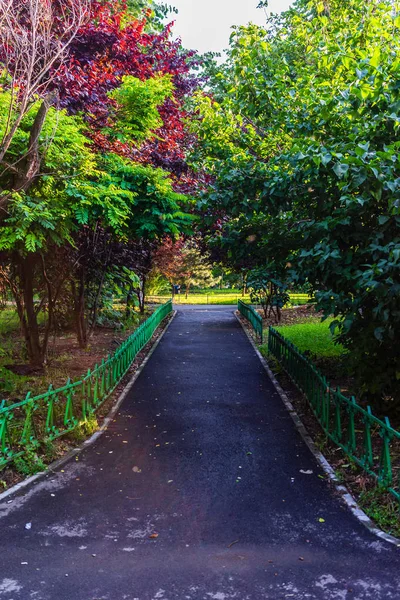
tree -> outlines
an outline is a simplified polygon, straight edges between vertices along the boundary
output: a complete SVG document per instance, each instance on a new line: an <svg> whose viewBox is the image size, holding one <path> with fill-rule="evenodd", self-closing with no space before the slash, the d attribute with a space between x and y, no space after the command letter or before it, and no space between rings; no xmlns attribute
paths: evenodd
<svg viewBox="0 0 400 600"><path fill-rule="evenodd" d="M287 291L287 283L279 278L275 270L275 266L272 262L272 265L268 265L254 269L250 274L247 281L247 286L250 291L251 301L261 305L266 319L273 316L277 325L281 320L281 309L289 302L290 297Z"/></svg>
<svg viewBox="0 0 400 600"><path fill-rule="evenodd" d="M58 98L51 87L55 72L61 68L69 47L88 16L89 0L67 0L50 2L46 0L27 0L23 2L16 0L0 0L0 63L7 88L11 91L3 99L3 107L7 116L3 121L0 146L0 169L13 173L13 189L17 191L27 191L39 172L44 149L38 143L48 111ZM5 161L6 156L22 122L35 106L35 115L31 125L28 145L24 155L16 157L14 161ZM8 203L9 197L8 190L0 196L0 207L4 209Z"/></svg>
<svg viewBox="0 0 400 600"><path fill-rule="evenodd" d="M139 19L131 15L137 8L122 2L76 2L72 8L66 3L28 0L22 4L9 0L4 27L0 33L0 60L4 67L3 85L0 90L0 131L3 135L3 160L0 164L0 187L5 211L0 220L0 249L4 250L4 272L12 286L27 344L30 361L37 368L46 363L48 340L59 298L69 298L80 345L84 346L95 325L104 290L112 278L113 260L118 261L119 277L134 265L140 276L130 276L131 283L138 283L139 306L144 309L144 288L153 246L164 236L189 232L193 218L186 212L190 201L173 187L184 170L185 150L180 153L181 166L177 169L176 150L180 140L187 136L183 103L193 86L188 53L182 52L179 42L170 41L170 28L151 27L151 10ZM149 156L152 141L161 137L165 143L162 160ZM45 310L47 318L43 337L38 324L38 313ZM171 171L162 170L154 164L171 165ZM58 257L62 262L58 271L54 262ZM31 51L28 56L21 55L22 49ZM146 266L139 258L146 254Z"/></svg>
<svg viewBox="0 0 400 600"><path fill-rule="evenodd" d="M193 125L201 143L193 159L213 177L208 196L208 218L222 214L225 225L217 237L222 245L238 225L247 230L254 226L253 235L261 234L254 262L257 267L263 252L265 263L287 264L290 276L299 284L309 282L316 294L318 308L337 317L334 324L340 341L349 348L362 393L389 401L399 394L400 366L396 342L400 332L400 232L399 127L398 50L400 38L399 6L397 2L349 0L345 5L337 0L328 2L298 0L292 9L280 16L270 18L266 29L253 26L239 28L232 34L230 57L213 82L213 94L198 96L199 118ZM245 255L245 248L235 248L233 255ZM290 243L280 243L282 236Z"/></svg>
<svg viewBox="0 0 400 600"><path fill-rule="evenodd" d="M183 240L172 241L171 239L167 239L159 249L154 260L154 264L165 277L169 280L172 285L184 285L187 299L191 286L212 286L218 283L220 277L214 277L213 272L213 267L210 261L208 254L203 253L193 242L188 242L184 243Z"/></svg>
<svg viewBox="0 0 400 600"><path fill-rule="evenodd" d="M54 311L64 283L69 274L61 248L66 243L72 243L73 233L85 207L85 198L83 194L86 179L95 174L95 160L88 146L83 125L79 118L71 118L64 112L50 108L39 139L40 144L51 137L52 142L48 145L46 157L42 164L42 177L36 178L28 190L13 191L9 196L7 213L0 223L0 247L3 259L3 272L15 300L31 364L38 367L46 363L49 337L53 324ZM37 113L37 105L34 104L21 122L20 128L10 144L6 157L23 156L29 145L31 127ZM47 319L42 336L38 324L39 311L46 311ZM0 182L3 188L8 188L10 174L3 172ZM4 92L0 94L0 105L9 103L8 93ZM7 113L0 111L0 128L4 127ZM53 262L57 256L61 260L58 269ZM34 298L38 293L41 301L37 304Z"/></svg>

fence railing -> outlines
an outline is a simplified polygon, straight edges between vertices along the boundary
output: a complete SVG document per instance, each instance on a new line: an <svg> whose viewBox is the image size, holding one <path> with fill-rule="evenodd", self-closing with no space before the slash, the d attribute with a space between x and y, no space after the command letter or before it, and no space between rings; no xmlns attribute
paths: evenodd
<svg viewBox="0 0 400 600"><path fill-rule="evenodd" d="M34 448L47 441L51 441L72 431L81 423L87 420L111 394L129 369L136 356L150 340L158 326L172 311L172 302L170 301L160 307L129 336L114 353L98 364L77 382L68 380L64 387L53 389L52 385L45 393L32 397L30 391L24 400L9 405L6 400L0 401L0 470L16 458L23 455L30 448Z"/></svg>
<svg viewBox="0 0 400 600"><path fill-rule="evenodd" d="M238 302L238 309L242 316L249 321L259 338L262 343L263 340L263 320L260 314L250 305L240 300Z"/></svg>
<svg viewBox="0 0 400 600"><path fill-rule="evenodd" d="M365 409L360 406L354 397L349 398L343 395L339 388L332 389L326 379L317 369L308 358L301 353L293 344L272 328L269 328L268 345L269 353L275 357L296 385L304 394L308 400L314 413L327 436L337 445L358 465L378 482L400 502L400 433L392 428L388 418L382 420L374 416L369 406Z"/></svg>

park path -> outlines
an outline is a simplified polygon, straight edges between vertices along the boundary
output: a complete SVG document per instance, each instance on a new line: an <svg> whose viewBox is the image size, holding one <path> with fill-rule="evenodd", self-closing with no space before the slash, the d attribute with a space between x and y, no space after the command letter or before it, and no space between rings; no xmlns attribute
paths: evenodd
<svg viewBox="0 0 400 600"><path fill-rule="evenodd" d="M303 442L230 307L193 307L181 309L123 404L111 428L99 440L71 462L0 505L0 600L199 600L324 599L329 600L400 599L400 550L373 536L342 505L323 478L315 460Z"/></svg>

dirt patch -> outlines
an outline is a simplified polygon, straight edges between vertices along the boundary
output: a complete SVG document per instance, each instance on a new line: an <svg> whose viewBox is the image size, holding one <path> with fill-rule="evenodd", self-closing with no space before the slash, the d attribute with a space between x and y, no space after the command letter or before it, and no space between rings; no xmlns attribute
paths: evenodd
<svg viewBox="0 0 400 600"><path fill-rule="evenodd" d="M62 387L68 379L77 380L87 373L88 369L92 369L109 355L113 354L122 343L136 330L138 326L152 314L153 309L147 309L143 315L138 316L138 322L120 330L110 327L96 327L85 349L80 348L74 331L61 331L52 337L49 347L48 363L45 368L41 369L34 368L22 360L24 356L24 343L18 330L8 335L8 343L12 345L12 351L8 358L12 358L13 362L4 361L2 366L15 376L10 382L9 389L2 389L1 398L13 402L21 401L29 390L32 396L43 393L50 384L55 388ZM3 345L4 336L1 336L0 341Z"/></svg>
<svg viewBox="0 0 400 600"><path fill-rule="evenodd" d="M270 326L274 327L278 325L290 325L302 323L307 321L311 318L322 318L323 313L315 311L315 305L312 304L308 305L303 305L291 308L283 309L281 313L281 321L278 323L274 317L265 318L264 311L260 309L257 311L263 319L263 325L266 330Z"/></svg>

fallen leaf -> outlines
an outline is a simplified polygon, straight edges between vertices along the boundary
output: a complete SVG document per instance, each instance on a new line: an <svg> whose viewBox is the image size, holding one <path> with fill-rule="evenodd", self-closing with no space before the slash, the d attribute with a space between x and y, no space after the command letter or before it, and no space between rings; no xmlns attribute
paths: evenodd
<svg viewBox="0 0 400 600"><path fill-rule="evenodd" d="M300 473L304 474L309 475L313 474L313 471L311 470L300 470Z"/></svg>
<svg viewBox="0 0 400 600"><path fill-rule="evenodd" d="M151 539L155 539L159 537L159 534L157 533L153 533L148 537Z"/></svg>
<svg viewBox="0 0 400 600"><path fill-rule="evenodd" d="M319 518L319 522L322 523L326 522L325 521L325 519L321 518Z"/></svg>

